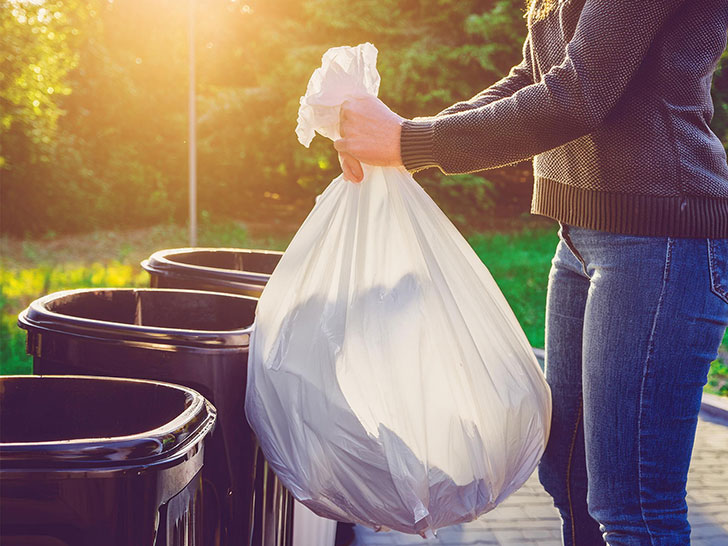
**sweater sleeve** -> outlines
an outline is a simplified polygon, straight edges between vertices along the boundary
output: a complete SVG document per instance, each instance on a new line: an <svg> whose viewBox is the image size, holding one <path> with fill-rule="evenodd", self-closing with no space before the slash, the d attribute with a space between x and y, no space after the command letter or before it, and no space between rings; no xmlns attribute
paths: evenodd
<svg viewBox="0 0 728 546"><path fill-rule="evenodd" d="M613 0L608 6L601 0L586 0L572 39L566 46L566 54L562 63L553 67L537 82L524 86L510 95L471 109L417 121L406 120L402 125L401 150L404 165L410 172L437 165L444 173L463 173L499 167L527 159L591 132L600 125L617 102L640 65L654 38L663 24L685 0Z"/></svg>
<svg viewBox="0 0 728 546"><path fill-rule="evenodd" d="M511 95L520 89L526 86L534 83L531 53L530 33L526 39L523 46L523 57L522 61L511 69L508 75L466 101L459 102L447 108L433 117L437 117L462 111L469 110L482 106Z"/></svg>

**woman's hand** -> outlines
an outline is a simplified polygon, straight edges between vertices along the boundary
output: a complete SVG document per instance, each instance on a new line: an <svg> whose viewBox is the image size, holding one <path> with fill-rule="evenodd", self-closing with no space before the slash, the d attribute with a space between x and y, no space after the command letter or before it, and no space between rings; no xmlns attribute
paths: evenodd
<svg viewBox="0 0 728 546"><path fill-rule="evenodd" d="M380 166L402 166L400 146L401 123L405 119L390 110L381 100L373 97L349 100L342 105L340 116L340 131L342 138L333 143L339 154L345 178L354 182L360 182L363 176L360 162Z"/></svg>
<svg viewBox="0 0 728 546"><path fill-rule="evenodd" d="M339 160L345 179L351 182L360 183L363 178L363 169L361 163L348 153L344 152L339 152Z"/></svg>

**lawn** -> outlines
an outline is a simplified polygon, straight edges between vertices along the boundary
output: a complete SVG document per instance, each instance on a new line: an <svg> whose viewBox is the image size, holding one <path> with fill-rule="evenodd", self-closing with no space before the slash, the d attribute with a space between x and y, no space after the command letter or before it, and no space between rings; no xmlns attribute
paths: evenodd
<svg viewBox="0 0 728 546"><path fill-rule="evenodd" d="M37 297L58 290L87 287L148 286L148 276L139 265L140 261L157 249L186 246L186 231L178 227L157 227L131 232L104 232L72 237L54 237L32 242L3 239L3 263L0 267L0 374L31 373L31 360L25 353L25 333L16 326L17 313ZM548 272L557 240L556 228L537 222L524 229L502 233L486 233L471 235L469 241L476 252L488 267L513 309L532 345L539 348L544 346L544 312ZM290 233L282 232L272 236L252 235L239 223L205 225L199 241L199 246L217 246L284 249L290 239ZM725 360L713 362L706 390L728 396L728 369ZM728 343L724 340L722 354L728 349Z"/></svg>
<svg viewBox="0 0 728 546"><path fill-rule="evenodd" d="M36 298L55 291L78 288L105 287L145 287L149 285L149 276L138 264L156 250L187 246L187 233L184 228L175 226L159 226L127 232L106 231L74 236L55 237L51 234L43 240L23 241L7 238L2 239L2 263L0 267L0 375L32 373L32 362L25 352L25 333L16 326L17 314ZM284 235L252 237L242 225L235 223L202 225L199 245L283 249L290 238Z"/></svg>

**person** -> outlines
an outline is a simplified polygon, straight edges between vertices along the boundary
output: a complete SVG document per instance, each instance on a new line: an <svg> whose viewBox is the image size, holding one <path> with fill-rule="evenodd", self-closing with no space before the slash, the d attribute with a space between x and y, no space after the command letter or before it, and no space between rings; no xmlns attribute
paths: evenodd
<svg viewBox="0 0 728 546"><path fill-rule="evenodd" d="M549 277L546 313L546 376L552 392L553 414L550 438L539 467L539 478L561 514L564 545L683 545L691 541L686 502L686 482L704 383L728 323L728 168L724 147L708 125L714 112L709 86L726 43L728 8L727 0L532 0L522 60L507 76L473 97L428 118L403 119L375 98L350 100L341 107L341 139L335 142L346 178L357 183L363 177L361 164L402 166L412 172L434 166L449 174L489 169L533 158L534 174L532 213L554 218L561 226Z"/></svg>

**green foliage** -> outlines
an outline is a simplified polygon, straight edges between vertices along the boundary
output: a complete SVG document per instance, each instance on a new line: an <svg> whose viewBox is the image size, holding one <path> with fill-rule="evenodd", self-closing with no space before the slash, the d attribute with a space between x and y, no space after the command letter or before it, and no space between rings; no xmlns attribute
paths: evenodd
<svg viewBox="0 0 728 546"><path fill-rule="evenodd" d="M0 0L0 175L0 228L18 235L143 226L185 220L187 210L188 3L177 0L45 0ZM381 98L397 112L407 117L435 114L456 101L465 100L505 75L519 61L526 32L523 0L258 0L198 0L194 4L198 126L198 207L216 216L262 222L309 207L313 198L340 170L331 142L317 137L309 150L299 145L294 134L299 98L327 48L370 41L380 49ZM524 164L458 179L446 179L432 169L417 176L443 209L472 230L482 229L483 210L505 215L527 211L532 178L530 165ZM728 144L728 56L724 54L712 88L716 108L713 129Z"/></svg>
<svg viewBox="0 0 728 546"><path fill-rule="evenodd" d="M14 222L17 231L22 230L27 218L39 213L53 218L56 225L65 223L52 203L47 213L33 196L41 192L51 199L59 194L50 184L52 168L59 149L59 125L65 112L60 104L72 91L69 73L77 67L79 59L78 47L80 30L88 23L89 13L81 2L76 0L36 2L16 0L1 0L0 5L0 113L0 200L3 230L7 230L6 221ZM73 201L77 208L82 197L77 193Z"/></svg>
<svg viewBox="0 0 728 546"><path fill-rule="evenodd" d="M382 76L381 98L404 116L433 114L458 100L468 98L503 75L519 61L526 28L518 1L441 1L410 2L371 0L346 5L334 0L311 0L290 6L267 2L251 3L253 14L272 24L265 27L245 27L255 57L277 60L268 66L256 64L257 87L236 90L218 89L205 108L204 150L200 155L205 164L201 172L211 173L202 184L206 209L220 210L219 195L229 195L223 215L246 209L246 202L259 200L266 191L278 193L285 200L320 192L339 171L338 160L329 141L317 137L308 151L300 146L293 132L299 99L314 68L320 64L320 57L329 47L371 41L381 50L377 66ZM525 211L528 195L512 191L514 185L528 186L531 177L522 177L523 168L503 169L486 179L476 175L450 181L433 171L419 177L440 205L459 216L463 225L482 215L482 211L503 194L519 195L517 207ZM256 141L256 146L234 146L236 142L246 143Z"/></svg>
<svg viewBox="0 0 728 546"><path fill-rule="evenodd" d="M35 3L16 0L2 0L0 4L0 91L0 134L3 149L0 156L0 168L9 169L19 166L22 161L48 161L59 117L62 113L57 98L72 93L66 75L78 65L78 53L74 51L74 37L79 33L76 23L82 23L85 14L79 3L72 0ZM18 151L25 147L30 154L7 155L11 151Z"/></svg>
<svg viewBox="0 0 728 546"><path fill-rule="evenodd" d="M717 359L711 363L711 365L706 386L705 386L703 391L724 396L728 396L728 366L724 361Z"/></svg>
<svg viewBox="0 0 728 546"><path fill-rule="evenodd" d="M260 221L285 212L287 206L308 208L314 195L341 171L331 143L318 137L309 150L300 146L294 134L299 99L313 70L328 47L372 41L380 50L381 96L405 116L433 114L454 102L467 98L505 74L518 60L526 30L520 2L504 0L428 0L424 1L366 0L349 4L333 0L249 0L202 0L195 3L198 130L198 191L200 208L216 215ZM4 9L2 23L10 29L17 52L10 70L25 70L21 57L36 51L43 72L55 57L65 60L47 75L57 89L34 111L30 92L17 94L12 126L18 135L3 141L3 154L14 167L3 173L2 230L16 234L77 231L109 227L141 226L185 219L187 194L187 4L174 0L70 1L52 3L61 15L54 23L53 38L37 39L28 26ZM494 175L479 182L476 175L435 188L442 177L433 172L422 177L442 207L453 210L468 202L465 221L498 198L504 176ZM31 115L43 117L38 140L24 137ZM42 9L36 4L14 0L11 4L30 13Z"/></svg>
<svg viewBox="0 0 728 546"><path fill-rule="evenodd" d="M546 292L550 265L558 240L555 229L542 229L500 234L483 234L474 236L469 239L470 244L487 267L509 303L524 330L531 345L535 347L544 347L544 313L546 301Z"/></svg>
<svg viewBox="0 0 728 546"><path fill-rule="evenodd" d="M489 180L477 174L470 174L447 176L438 172L421 179L422 185L434 200L446 206L446 212L451 221L462 228L467 228L473 218L483 215L485 210L491 208L494 202L493 192L494 184Z"/></svg>
<svg viewBox="0 0 728 546"><path fill-rule="evenodd" d="M47 265L28 269L10 269L0 268L0 346L2 350L0 357L0 375L32 373L32 359L25 352L25 333L16 326L17 314L32 301L48 293L66 289L100 287L148 286L148 275L129 265L113 262L106 264L96 262L89 265L65 264L54 266Z"/></svg>
<svg viewBox="0 0 728 546"><path fill-rule="evenodd" d="M711 128L721 140L728 150L728 48L723 53L718 64L713 80L712 95L715 111L714 116L711 122Z"/></svg>
<svg viewBox="0 0 728 546"><path fill-rule="evenodd" d="M16 325L16 319L15 315L9 315L4 313L0 315L0 375L28 374L32 373L32 359L26 354L25 347L25 334ZM0 306L0 311L2 311L2 306Z"/></svg>

